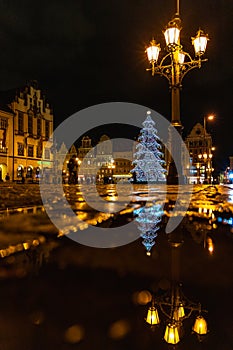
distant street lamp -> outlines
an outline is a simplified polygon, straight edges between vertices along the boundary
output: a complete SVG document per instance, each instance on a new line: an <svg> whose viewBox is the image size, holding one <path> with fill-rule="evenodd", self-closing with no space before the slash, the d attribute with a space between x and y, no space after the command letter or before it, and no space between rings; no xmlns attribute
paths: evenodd
<svg viewBox="0 0 233 350"><path fill-rule="evenodd" d="M211 121L214 120L215 116L214 115L210 115L208 116L204 116L204 124L203 122L204 130L204 137L206 137L207 132L206 127L206 123L207 121Z"/></svg>
<svg viewBox="0 0 233 350"><path fill-rule="evenodd" d="M205 182L210 183L211 183L212 169L212 160L213 154L211 153L205 153L203 154L199 154L198 157L201 162L204 163L204 176Z"/></svg>
<svg viewBox="0 0 233 350"><path fill-rule="evenodd" d="M196 35L192 40L196 57L193 59L190 54L184 51L180 41L181 21L179 11L179 0L177 0L177 8L175 16L168 24L164 32L167 54L162 58L160 62L158 60L161 49L159 44L153 39L150 43L150 45L146 50L147 55L151 68L146 70L151 71L152 75L158 74L167 78L171 89L171 96L172 108L171 123L181 135L182 127L180 116L180 92L182 85L182 80L187 73L194 68L200 68L203 62L208 60L202 58L206 50L208 38L200 28ZM173 159L170 159L168 166L168 173L167 182L171 184L178 183L178 173L177 175L175 164ZM179 164L181 167L182 161L182 153L181 144L178 145L173 142L171 133L170 137L171 147L171 154L180 154ZM182 173L180 177L184 177Z"/></svg>
<svg viewBox="0 0 233 350"><path fill-rule="evenodd" d="M77 172L76 176L77 180L76 180L78 184L79 182L79 172L80 166L82 162L77 156L76 158L75 161L76 159L77 168Z"/></svg>

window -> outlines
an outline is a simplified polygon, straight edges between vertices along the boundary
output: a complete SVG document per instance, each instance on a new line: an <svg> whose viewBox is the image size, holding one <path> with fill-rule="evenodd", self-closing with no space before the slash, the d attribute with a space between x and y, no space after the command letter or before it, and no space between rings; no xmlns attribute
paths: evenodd
<svg viewBox="0 0 233 350"><path fill-rule="evenodd" d="M22 112L18 112L18 130L19 134L23 134L24 130L24 116Z"/></svg>
<svg viewBox="0 0 233 350"><path fill-rule="evenodd" d="M46 120L45 123L45 136L48 141L50 134L50 127L49 123L50 125L49 121Z"/></svg>
<svg viewBox="0 0 233 350"><path fill-rule="evenodd" d="M41 118L38 118L37 121L37 136L40 136L41 134Z"/></svg>
<svg viewBox="0 0 233 350"><path fill-rule="evenodd" d="M18 143L18 155L20 156L24 156L24 144L22 143Z"/></svg>
<svg viewBox="0 0 233 350"><path fill-rule="evenodd" d="M8 122L7 124L7 118L0 118L0 129L7 129Z"/></svg>
<svg viewBox="0 0 233 350"><path fill-rule="evenodd" d="M34 146L32 145L28 145L28 157L33 157L34 155Z"/></svg>
<svg viewBox="0 0 233 350"><path fill-rule="evenodd" d="M28 114L28 132L31 137L33 134L33 116L30 112L30 114Z"/></svg>
<svg viewBox="0 0 233 350"><path fill-rule="evenodd" d="M50 150L47 148L45 148L45 159L50 159Z"/></svg>
<svg viewBox="0 0 233 350"><path fill-rule="evenodd" d="M37 151L36 156L37 158L41 158L42 156L42 148L40 144L38 147L37 145Z"/></svg>

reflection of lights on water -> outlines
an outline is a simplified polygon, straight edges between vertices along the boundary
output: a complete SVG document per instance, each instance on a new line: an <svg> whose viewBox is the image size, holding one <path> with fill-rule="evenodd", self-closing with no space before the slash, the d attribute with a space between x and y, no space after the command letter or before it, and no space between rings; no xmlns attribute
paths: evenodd
<svg viewBox="0 0 233 350"><path fill-rule="evenodd" d="M213 220L215 217L215 216L213 212L213 207L211 206L212 207L208 206L208 207L206 206L204 207L199 207L198 210L198 214L203 215L204 213L204 217L211 217Z"/></svg>
<svg viewBox="0 0 233 350"><path fill-rule="evenodd" d="M30 248L30 244L28 242L24 242L23 244L23 248L26 250L28 250Z"/></svg>
<svg viewBox="0 0 233 350"><path fill-rule="evenodd" d="M210 254L212 254L214 250L214 246L213 245L209 245L208 248L208 252L209 250Z"/></svg>
<svg viewBox="0 0 233 350"><path fill-rule="evenodd" d="M213 254L214 250L214 245L213 241L211 237L207 237L206 241L207 247L208 250L210 254Z"/></svg>
<svg viewBox="0 0 233 350"><path fill-rule="evenodd" d="M218 217L217 220L219 223L227 224L231 226L233 226L233 219L231 216L229 219L225 218Z"/></svg>
<svg viewBox="0 0 233 350"><path fill-rule="evenodd" d="M38 239L34 239L30 241L29 240L25 242L19 243L15 245L10 245L6 248L4 249L0 249L0 256L1 258L5 258L11 255L21 251L25 250L25 251L38 246L41 244L45 243L46 241L45 237L41 236L40 235Z"/></svg>
<svg viewBox="0 0 233 350"><path fill-rule="evenodd" d="M64 339L65 337L66 342L73 344L79 343L82 339L83 340L85 333L84 329L81 325L77 324L74 325L68 328L65 332Z"/></svg>
<svg viewBox="0 0 233 350"><path fill-rule="evenodd" d="M124 320L120 320L115 322L110 326L109 331L109 335L111 338L116 340L124 338L129 332L130 330L130 325L128 321Z"/></svg>
<svg viewBox="0 0 233 350"><path fill-rule="evenodd" d="M35 239L37 240L33 240L32 245L34 246L38 246L40 244L39 240Z"/></svg>
<svg viewBox="0 0 233 350"><path fill-rule="evenodd" d="M38 326L42 324L44 322L45 316L43 312L43 311L38 310L38 311L33 312L30 316L31 321L34 325Z"/></svg>
<svg viewBox="0 0 233 350"><path fill-rule="evenodd" d="M147 305L150 301L151 303L152 297L151 293L147 290L143 290L139 292L136 292L134 293L132 298L134 303L137 305Z"/></svg>

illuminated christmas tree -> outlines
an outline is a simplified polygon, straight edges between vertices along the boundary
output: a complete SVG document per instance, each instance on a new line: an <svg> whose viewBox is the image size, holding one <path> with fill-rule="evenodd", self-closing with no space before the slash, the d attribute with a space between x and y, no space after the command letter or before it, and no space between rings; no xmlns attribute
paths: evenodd
<svg viewBox="0 0 233 350"><path fill-rule="evenodd" d="M143 127L141 130L140 135L138 139L138 143L136 147L136 151L134 157L133 163L135 166L131 171L134 175L134 180L139 183L165 181L165 175L166 171L163 166L165 162L161 159L164 153L160 152L161 146L159 142L160 140L157 134L156 128L154 127L155 123L151 117L151 112L148 110L146 120L142 123Z"/></svg>

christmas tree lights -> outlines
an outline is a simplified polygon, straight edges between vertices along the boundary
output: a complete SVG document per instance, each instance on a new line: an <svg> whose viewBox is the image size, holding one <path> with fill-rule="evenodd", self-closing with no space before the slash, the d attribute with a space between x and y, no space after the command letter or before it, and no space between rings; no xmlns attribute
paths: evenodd
<svg viewBox="0 0 233 350"><path fill-rule="evenodd" d="M163 166L165 162L161 159L163 154L160 150L161 148L159 136L157 134L157 129L154 127L155 123L151 117L151 112L147 111L147 116L144 122L142 123L143 127L141 130L140 135L138 139L138 143L136 147L136 152L134 153L134 157L133 164L136 166L130 171L134 174L133 178L138 183L153 183L158 182L165 181L165 175L166 171Z"/></svg>

